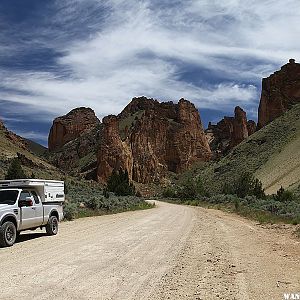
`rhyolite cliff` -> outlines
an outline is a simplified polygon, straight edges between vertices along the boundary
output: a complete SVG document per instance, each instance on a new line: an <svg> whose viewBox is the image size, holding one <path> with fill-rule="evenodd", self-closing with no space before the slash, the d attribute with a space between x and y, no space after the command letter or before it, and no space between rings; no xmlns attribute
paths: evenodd
<svg viewBox="0 0 300 300"><path fill-rule="evenodd" d="M296 63L294 59L290 59L288 63L281 67L281 70L276 72L268 77L262 80L262 90L258 113L258 129L263 127L281 115L286 111L291 108L293 104L300 102L300 64Z"/></svg>
<svg viewBox="0 0 300 300"><path fill-rule="evenodd" d="M48 147L50 152L61 149L65 144L79 137L83 133L85 133L91 130L101 123L96 116L94 111L90 108L81 107L72 110L67 114L63 116L56 118L53 122L53 124L50 130L48 141Z"/></svg>
<svg viewBox="0 0 300 300"><path fill-rule="evenodd" d="M256 128L256 123L252 120L247 120L246 112L241 108L237 106L234 111L234 116L232 117L225 116L221 121L214 125L210 122L206 131L205 132L211 148L216 158L217 158L229 152L231 149L239 144L249 136L255 132Z"/></svg>
<svg viewBox="0 0 300 300"><path fill-rule="evenodd" d="M161 182L166 176L168 172L180 173L186 170L194 163L198 161L208 161L211 157L211 151L205 136L198 111L192 103L186 100L182 99L176 104L172 102L164 102L160 103L156 100L140 97L132 100L118 116L109 116L103 119L103 128L98 155L98 162L97 177L98 181L105 183L107 179L113 170L121 168L128 171L130 178L139 183Z"/></svg>
<svg viewBox="0 0 300 300"><path fill-rule="evenodd" d="M90 108L81 107L70 111L67 115L59 117L54 120L50 131L48 140L49 152L49 161L56 166L72 175L76 176L81 175L87 179L96 179L97 157L97 151L100 140L101 122L96 116L94 111Z"/></svg>
<svg viewBox="0 0 300 300"><path fill-rule="evenodd" d="M93 179L105 184L113 170L123 169L128 171L130 179L140 183L162 182L169 172L179 173L184 171L197 161L208 161L211 157L211 151L203 129L198 111L192 103L186 100L182 99L176 104L172 102L162 102L144 97L132 98L132 100L119 115L103 117L102 125L91 109L81 108L73 110L66 115L55 119L49 135L49 142L50 162L73 175L80 175L88 179Z"/></svg>

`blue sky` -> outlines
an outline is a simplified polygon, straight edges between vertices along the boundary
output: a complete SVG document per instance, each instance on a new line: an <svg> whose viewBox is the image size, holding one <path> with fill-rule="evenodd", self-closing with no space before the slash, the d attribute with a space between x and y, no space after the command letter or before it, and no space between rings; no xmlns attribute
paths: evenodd
<svg viewBox="0 0 300 300"><path fill-rule="evenodd" d="M249 118L256 118L262 78L272 73L291 58L300 59L300 4L299 0L276 1L272 0L181 0L168 1L164 0L139 0L0 0L0 116L11 130L46 145L48 132L54 117L61 115L78 106L88 106L94 109L99 118L111 113L116 114L134 97L143 95L161 100L178 100L183 97L192 101L200 110L202 120L205 125L210 121L216 122L224 115L232 114L234 107L238 104L247 111Z"/></svg>

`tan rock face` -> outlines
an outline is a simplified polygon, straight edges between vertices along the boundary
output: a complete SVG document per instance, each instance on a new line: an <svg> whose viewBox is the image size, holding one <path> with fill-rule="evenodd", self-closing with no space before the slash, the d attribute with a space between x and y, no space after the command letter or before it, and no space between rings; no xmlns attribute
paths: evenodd
<svg viewBox="0 0 300 300"><path fill-rule="evenodd" d="M48 142L48 147L50 152L60 150L62 146L71 141L79 137L83 133L89 131L101 123L92 109L88 108L81 107L73 110L66 115L61 117L56 118L53 122L49 135Z"/></svg>
<svg viewBox="0 0 300 300"><path fill-rule="evenodd" d="M101 137L101 125L94 128L89 131L81 133L80 136L64 145L58 150L51 152L49 156L49 161L54 165L70 173L71 175L78 176L79 174L87 179L96 179L97 156L96 154Z"/></svg>
<svg viewBox="0 0 300 300"><path fill-rule="evenodd" d="M218 157L226 153L256 131L256 123L251 120L247 121L246 113L241 107L237 106L234 112L234 117L225 117L219 122L215 126L210 123L206 132L207 137L209 137L209 143L211 148L214 152L215 156Z"/></svg>
<svg viewBox="0 0 300 300"><path fill-rule="evenodd" d="M155 106L159 104L159 102L158 101L153 99L149 99L145 97L136 97L132 99L132 100L123 110L118 116L119 118L124 119L135 113L142 111L147 110L153 109Z"/></svg>
<svg viewBox="0 0 300 300"><path fill-rule="evenodd" d="M186 100L181 99L177 105L171 102L161 103L155 100L143 97L139 98L134 98L130 104L126 107L118 117L111 116L107 119L103 120L103 134L98 155L98 181L105 182L113 170L121 167L127 170L131 178L139 183L161 182L169 171L178 173L183 171L190 167L192 163L200 160L204 161L209 160L211 156L211 152L203 130L200 118L199 113L193 104Z"/></svg>
<svg viewBox="0 0 300 300"><path fill-rule="evenodd" d="M296 63L294 59L291 59L288 64L283 66L280 71L277 71L269 77L263 79L262 84L262 91L258 113L258 129L263 127L278 117L287 110L294 104L300 102L300 64Z"/></svg>
<svg viewBox="0 0 300 300"><path fill-rule="evenodd" d="M118 120L116 116L111 115L103 118L103 128L102 132L101 143L98 154L98 165L97 170L98 182L105 183L107 179L111 174L114 169L118 170L121 168L124 170L128 170L130 178L132 175L132 155L130 147L128 140L123 141L119 135Z"/></svg>
<svg viewBox="0 0 300 300"><path fill-rule="evenodd" d="M257 129L257 125L256 125L255 121L251 120L250 119L247 123L248 136L253 135L251 134L255 133L256 129Z"/></svg>
<svg viewBox="0 0 300 300"><path fill-rule="evenodd" d="M248 133L247 122L246 112L238 106L235 109L235 115L233 121L233 129L231 138L231 142L230 147L233 147L237 145L243 141L244 139L248 137Z"/></svg>

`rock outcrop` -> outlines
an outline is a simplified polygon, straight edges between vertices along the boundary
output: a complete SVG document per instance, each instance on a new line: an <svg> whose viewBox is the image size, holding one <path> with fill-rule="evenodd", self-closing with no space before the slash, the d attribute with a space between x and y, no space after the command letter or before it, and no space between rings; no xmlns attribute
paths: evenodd
<svg viewBox="0 0 300 300"><path fill-rule="evenodd" d="M258 129L263 127L278 117L291 107L294 104L300 102L300 64L296 63L294 59L290 59L289 63L283 66L280 71L277 71L269 77L263 79L262 84L262 90L258 113Z"/></svg>
<svg viewBox="0 0 300 300"><path fill-rule="evenodd" d="M102 120L103 122L102 139L98 154L98 166L97 171L98 179L101 183L105 183L107 179L111 174L114 169L118 170L121 168L129 172L129 177L132 178L132 168L133 160L129 142L128 140L122 141L119 133L118 122L118 117L111 115L106 117Z"/></svg>
<svg viewBox="0 0 300 300"><path fill-rule="evenodd" d="M71 110L67 115L59 117L54 120L49 134L48 143L48 147L50 152L54 151L59 150L67 143L78 138L81 134L89 131L93 129L100 124L99 120L96 116L94 111L89 108L82 107Z"/></svg>
<svg viewBox="0 0 300 300"><path fill-rule="evenodd" d="M255 121L251 120L250 119L247 123L248 136L249 136L256 132L257 128L257 125Z"/></svg>
<svg viewBox="0 0 300 300"><path fill-rule="evenodd" d="M87 179L96 179L97 160L97 152L100 140L101 140L101 124L94 128L89 131L81 133L80 136L64 145L58 150L49 153L49 161L54 165L74 176L79 176L83 177Z"/></svg>
<svg viewBox="0 0 300 300"><path fill-rule="evenodd" d="M92 109L81 107L70 111L67 115L56 118L50 131L48 140L49 152L49 161L54 165L74 176L80 176L89 179L96 179L97 159L97 152L99 143L101 139L101 124L99 120Z"/></svg>
<svg viewBox="0 0 300 300"><path fill-rule="evenodd" d="M206 133L210 146L214 153L216 157L220 157L221 155L225 154L234 147L239 144L250 135L256 131L256 123L251 120L247 121L246 113L241 107L237 106L234 111L234 117L225 117L219 122L215 125L209 123Z"/></svg>
<svg viewBox="0 0 300 300"><path fill-rule="evenodd" d="M181 99L177 105L172 102L164 102L160 103L156 100L141 97L133 99L118 116L110 116L103 119L103 126L102 139L98 154L98 180L105 183L113 169L117 169L122 168L128 171L130 178L140 183L161 182L169 171L177 173L184 171L197 161L205 161L210 159L211 153L208 143L205 136L198 111L193 104L186 100Z"/></svg>

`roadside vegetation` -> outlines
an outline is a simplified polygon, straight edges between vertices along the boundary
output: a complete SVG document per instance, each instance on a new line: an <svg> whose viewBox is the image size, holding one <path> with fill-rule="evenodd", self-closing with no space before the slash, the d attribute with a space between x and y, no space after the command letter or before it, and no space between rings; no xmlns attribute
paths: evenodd
<svg viewBox="0 0 300 300"><path fill-rule="evenodd" d="M134 186L130 182L127 173L120 170L117 172L113 172L109 179L106 187L101 187L96 183L92 181L79 181L74 179L65 181L66 185L65 187L66 197L67 200L64 209L65 217L68 221L77 218L117 213L127 211L153 208L154 204L149 203L137 193L136 192Z"/></svg>
<svg viewBox="0 0 300 300"><path fill-rule="evenodd" d="M275 223L282 222L296 225L300 223L300 187L299 193L286 190L281 187L276 194L270 195L266 195L262 187L262 183L249 173L243 173L237 180L223 183L223 187L220 193L216 193L212 194L207 188L199 176L194 179L188 179L184 182L178 185L169 186L163 191L162 196L170 202L189 205L221 209L237 213L241 215L258 221L262 223Z"/></svg>

